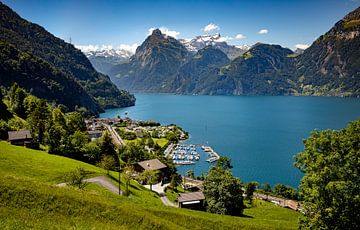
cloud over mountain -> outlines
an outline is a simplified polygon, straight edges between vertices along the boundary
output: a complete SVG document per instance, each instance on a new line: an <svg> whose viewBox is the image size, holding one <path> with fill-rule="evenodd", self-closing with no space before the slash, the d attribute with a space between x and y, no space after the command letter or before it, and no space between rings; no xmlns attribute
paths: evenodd
<svg viewBox="0 0 360 230"><path fill-rule="evenodd" d="M177 38L180 34L180 32L173 30L171 30L166 27L163 27L163 26L159 28L162 33L172 37ZM148 29L148 31L147 36L151 35L154 30L158 28L152 27Z"/></svg>
<svg viewBox="0 0 360 230"><path fill-rule="evenodd" d="M220 30L220 27L217 25L213 23L209 23L211 24L206 25L202 30L207 33L212 31L219 30Z"/></svg>
<svg viewBox="0 0 360 230"><path fill-rule="evenodd" d="M258 31L258 34L267 34L269 32L268 29L260 29L262 30Z"/></svg>

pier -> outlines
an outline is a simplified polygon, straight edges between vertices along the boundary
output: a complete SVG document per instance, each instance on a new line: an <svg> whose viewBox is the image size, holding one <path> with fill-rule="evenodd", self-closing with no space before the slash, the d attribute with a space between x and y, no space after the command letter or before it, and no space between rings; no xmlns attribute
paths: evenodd
<svg viewBox="0 0 360 230"><path fill-rule="evenodd" d="M210 146L206 146L204 145L200 147L207 153L209 157L206 161L210 163L212 163L216 161L220 158L219 154L213 150Z"/></svg>

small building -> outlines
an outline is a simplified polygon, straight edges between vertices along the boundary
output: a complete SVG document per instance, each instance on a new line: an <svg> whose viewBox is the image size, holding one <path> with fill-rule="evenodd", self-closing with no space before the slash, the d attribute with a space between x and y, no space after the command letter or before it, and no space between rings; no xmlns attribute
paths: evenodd
<svg viewBox="0 0 360 230"><path fill-rule="evenodd" d="M146 170L156 170L160 171L160 175L158 179L159 182L163 182L165 176L165 172L167 168L167 166L157 159L150 159L152 160L141 161L143 162L138 162L134 164L134 168L136 172L141 173Z"/></svg>
<svg viewBox="0 0 360 230"><path fill-rule="evenodd" d="M193 192L181 193L178 198L178 202L179 208L186 208L198 210L202 210L204 206L203 203L205 199L205 198L204 194L200 191L196 192Z"/></svg>
<svg viewBox="0 0 360 230"><path fill-rule="evenodd" d="M134 167L136 171L141 173L142 172L145 170L157 170L162 171L168 167L159 160L157 159L152 159L150 160L149 160L138 162L134 164Z"/></svg>
<svg viewBox="0 0 360 230"><path fill-rule="evenodd" d="M88 130L88 135L90 140L94 139L101 138L103 133L101 130L90 130L89 132Z"/></svg>
<svg viewBox="0 0 360 230"><path fill-rule="evenodd" d="M11 144L14 145L23 146L32 147L33 143L33 139L29 130L22 130L20 131L9 131L8 134L8 138Z"/></svg>

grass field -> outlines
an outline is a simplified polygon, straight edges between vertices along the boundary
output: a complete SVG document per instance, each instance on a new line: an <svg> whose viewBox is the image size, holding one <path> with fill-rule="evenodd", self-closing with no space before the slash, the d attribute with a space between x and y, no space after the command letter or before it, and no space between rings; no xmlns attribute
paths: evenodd
<svg viewBox="0 0 360 230"><path fill-rule="evenodd" d="M169 143L169 141L165 138L153 138L154 142L158 144L160 147L164 147L165 145Z"/></svg>
<svg viewBox="0 0 360 230"><path fill-rule="evenodd" d="M72 188L58 188L53 185L60 183L63 174L80 166L95 175L104 175L104 170L91 165L70 159L20 147L12 146L5 142L0 142L0 195L0 229L125 229L296 229L299 213L262 201L256 202L254 207L244 210L245 217L222 216L203 212L167 207L162 204L156 195L133 181L130 190L132 194L128 197L122 197L112 193L95 184L89 184L83 191ZM111 172L112 181L116 183L117 173Z"/></svg>

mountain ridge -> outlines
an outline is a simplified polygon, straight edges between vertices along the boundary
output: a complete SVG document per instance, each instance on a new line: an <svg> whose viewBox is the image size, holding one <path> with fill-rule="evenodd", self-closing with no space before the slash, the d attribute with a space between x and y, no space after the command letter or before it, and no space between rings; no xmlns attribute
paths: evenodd
<svg viewBox="0 0 360 230"><path fill-rule="evenodd" d="M54 68L64 73L67 77L76 81L68 84L79 84L74 88L83 89L95 102L98 109L94 110L95 106L87 103L78 105L86 107L96 113L100 112L104 109L113 107L134 105L135 100L133 96L124 91L119 90L110 80L109 77L97 72L83 53L71 44L65 42L61 39L54 36L39 25L32 23L22 18L14 11L2 3L0 3L0 40L13 45L21 52L38 58L38 61L42 60L48 63ZM39 84L39 78L28 78L27 84L21 86L31 91L30 85L34 85L37 81ZM12 81L19 80L17 75L13 77ZM8 78L2 71L1 78ZM45 85L51 89L52 85ZM58 99L62 95L56 95ZM72 105L69 109L74 109ZM69 102L64 105L70 105ZM49 93L53 92L50 89Z"/></svg>

